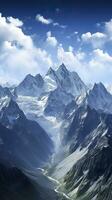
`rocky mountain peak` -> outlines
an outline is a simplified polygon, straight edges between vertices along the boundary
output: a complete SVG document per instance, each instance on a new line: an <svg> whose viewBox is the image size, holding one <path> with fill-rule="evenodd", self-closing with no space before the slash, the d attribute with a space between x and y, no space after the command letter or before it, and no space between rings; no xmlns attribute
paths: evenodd
<svg viewBox="0 0 112 200"><path fill-rule="evenodd" d="M88 97L87 96L88 103L90 107L95 109L96 110L100 110L105 111L111 113L112 113L112 95L106 90L105 86L101 83L96 84L95 82L93 89L91 90L90 91Z"/></svg>
<svg viewBox="0 0 112 200"><path fill-rule="evenodd" d="M47 72L46 75L54 74L55 72L52 67L50 67Z"/></svg>
<svg viewBox="0 0 112 200"><path fill-rule="evenodd" d="M64 77L68 75L69 75L69 71L68 70L64 64L65 63L62 63L57 70L57 73Z"/></svg>

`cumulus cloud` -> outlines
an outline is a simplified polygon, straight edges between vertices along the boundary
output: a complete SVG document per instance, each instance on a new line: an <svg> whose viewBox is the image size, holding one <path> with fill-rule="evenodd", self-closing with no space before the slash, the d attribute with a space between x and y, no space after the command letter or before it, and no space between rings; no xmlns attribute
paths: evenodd
<svg viewBox="0 0 112 200"><path fill-rule="evenodd" d="M2 17L2 15L0 15L0 67L0 74L3 78L4 76L4 81L7 80L12 81L12 82L16 80L22 80L27 73L31 73L34 74L40 72L46 71L48 67L52 65L52 61L50 56L46 51L35 46L32 39L30 35L26 35L23 31L19 19L9 18Z"/></svg>
<svg viewBox="0 0 112 200"><path fill-rule="evenodd" d="M92 54L92 57L88 64L89 69L90 73L90 76L89 74L91 81L92 79L94 83L95 82L101 81L104 82L106 84L111 83L112 71L112 56L100 49L95 49Z"/></svg>
<svg viewBox="0 0 112 200"><path fill-rule="evenodd" d="M19 27L23 26L23 22L17 18L14 18L10 16L11 17L7 17L8 22L9 22L18 27Z"/></svg>
<svg viewBox="0 0 112 200"><path fill-rule="evenodd" d="M50 18L46 18L43 16L39 14L36 15L36 20L42 23L43 24L47 25L52 24L54 26L60 27L60 28L64 29L68 26L65 25L62 25L57 22L55 22L51 19Z"/></svg>
<svg viewBox="0 0 112 200"><path fill-rule="evenodd" d="M74 49L73 46L69 46L68 48L69 52L73 52Z"/></svg>
<svg viewBox="0 0 112 200"><path fill-rule="evenodd" d="M57 38L51 35L51 31L50 31L48 32L47 33L47 39L46 40L47 44L53 47L56 47L58 43L57 39L55 39Z"/></svg>
<svg viewBox="0 0 112 200"><path fill-rule="evenodd" d="M52 23L54 21L52 19L48 19L39 14L36 15L36 20L46 25L48 25Z"/></svg>
<svg viewBox="0 0 112 200"><path fill-rule="evenodd" d="M107 43L112 42L112 19L108 21L100 24L101 23L97 23L97 27L102 27L103 32L99 32L93 33L90 32L84 33L81 35L82 42L89 44L92 44L93 48L101 48L99 49L103 48L103 46Z"/></svg>
<svg viewBox="0 0 112 200"><path fill-rule="evenodd" d="M94 33L92 34L91 32L87 32L87 33L82 34L81 38L83 42L87 43L91 43L94 48L98 48L102 47L105 43L107 39L107 35L103 33L99 32Z"/></svg>
<svg viewBox="0 0 112 200"><path fill-rule="evenodd" d="M65 51L62 45L59 45L58 47L57 54L57 58L60 63L65 63L65 65L67 65L71 70L75 67L73 66L79 67L80 66L80 62L79 61L75 55L73 51L73 48L72 50L70 46L68 50L69 51Z"/></svg>

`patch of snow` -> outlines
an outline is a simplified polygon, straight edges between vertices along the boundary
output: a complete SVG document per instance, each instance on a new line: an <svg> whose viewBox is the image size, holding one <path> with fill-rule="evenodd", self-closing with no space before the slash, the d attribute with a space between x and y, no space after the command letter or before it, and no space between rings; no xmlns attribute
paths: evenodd
<svg viewBox="0 0 112 200"><path fill-rule="evenodd" d="M102 135L102 137L106 135L108 130L107 128Z"/></svg>
<svg viewBox="0 0 112 200"><path fill-rule="evenodd" d="M54 80L49 76L45 76L44 80L45 82L44 87L45 91L49 92L55 90L57 87L56 81Z"/></svg>
<svg viewBox="0 0 112 200"><path fill-rule="evenodd" d="M87 114L87 112L86 112L81 116L81 120L82 119L86 118Z"/></svg>
<svg viewBox="0 0 112 200"><path fill-rule="evenodd" d="M88 148L84 148L81 150L80 151L80 146L77 150L67 157L57 165L55 170L53 174L53 177L57 177L55 178L60 179L64 177L77 162L79 160L88 152Z"/></svg>
<svg viewBox="0 0 112 200"><path fill-rule="evenodd" d="M76 98L76 101L77 105L80 105L83 101L86 96L86 92L82 94Z"/></svg>
<svg viewBox="0 0 112 200"><path fill-rule="evenodd" d="M79 187L80 186L77 187L72 191L69 193L69 196L72 197L72 196L77 194Z"/></svg>

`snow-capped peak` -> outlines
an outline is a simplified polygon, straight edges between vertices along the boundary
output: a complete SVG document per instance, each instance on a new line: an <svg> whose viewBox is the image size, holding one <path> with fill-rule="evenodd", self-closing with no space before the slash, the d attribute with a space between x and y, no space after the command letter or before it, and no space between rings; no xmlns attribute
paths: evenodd
<svg viewBox="0 0 112 200"><path fill-rule="evenodd" d="M60 65L56 72L56 74L58 78L60 81L60 87L62 87L66 92L71 94L75 96L78 96L85 92L87 88L76 72L70 72L63 63L62 65Z"/></svg>
<svg viewBox="0 0 112 200"><path fill-rule="evenodd" d="M106 90L105 86L101 83L96 84L95 82L93 89L92 90L91 89L87 98L89 106L92 108L97 109L95 110L100 110L110 113L112 113L112 95Z"/></svg>
<svg viewBox="0 0 112 200"><path fill-rule="evenodd" d="M35 75L37 76L33 76L30 74L28 74L25 78L15 89L15 93L16 95L31 96L35 96L37 97L41 94L43 85L44 85L44 82L42 76L39 74Z"/></svg>
<svg viewBox="0 0 112 200"><path fill-rule="evenodd" d="M57 68L59 69L55 70L51 68L50 67L44 79L46 88L46 90L51 91L57 88L61 88L63 90L67 93L71 94L76 97L76 96L80 96L79 95L86 92L87 88L76 72L70 72L63 63Z"/></svg>

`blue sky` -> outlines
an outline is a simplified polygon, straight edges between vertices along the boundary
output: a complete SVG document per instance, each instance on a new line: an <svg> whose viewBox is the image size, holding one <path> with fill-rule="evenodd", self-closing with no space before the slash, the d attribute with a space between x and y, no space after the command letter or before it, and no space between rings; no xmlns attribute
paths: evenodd
<svg viewBox="0 0 112 200"><path fill-rule="evenodd" d="M77 71L83 80L87 83L102 82L105 84L111 84L112 70L112 20L111 12L112 4L109 0L101 2L96 1L80 0L51 0L41 0L24 1L5 0L1 1L0 30L0 81L3 82L9 81L10 82L18 82L22 80L27 73L35 74L40 73L44 75L50 67L56 68L60 64L64 62L69 69L73 71Z"/></svg>

